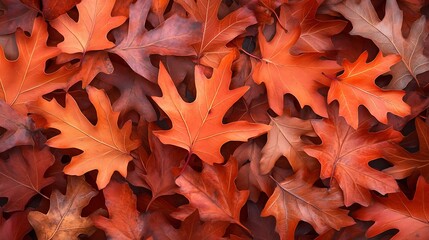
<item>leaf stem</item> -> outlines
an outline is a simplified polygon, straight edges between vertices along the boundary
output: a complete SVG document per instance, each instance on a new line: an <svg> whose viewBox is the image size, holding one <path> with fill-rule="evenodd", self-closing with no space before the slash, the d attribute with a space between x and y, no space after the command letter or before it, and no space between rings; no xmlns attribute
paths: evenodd
<svg viewBox="0 0 429 240"><path fill-rule="evenodd" d="M240 52L241 51L247 55L260 61L263 61L263 59L259 57L248 52L242 48L240 48Z"/></svg>
<svg viewBox="0 0 429 240"><path fill-rule="evenodd" d="M178 175L179 176L184 172L186 168L189 164L190 161L193 154L192 151L189 151L187 155L187 157L184 165L182 169Z"/></svg>

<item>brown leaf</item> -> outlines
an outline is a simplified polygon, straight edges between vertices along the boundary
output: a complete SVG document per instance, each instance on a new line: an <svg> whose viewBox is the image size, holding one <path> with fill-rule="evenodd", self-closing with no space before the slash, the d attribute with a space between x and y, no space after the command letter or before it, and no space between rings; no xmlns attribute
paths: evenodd
<svg viewBox="0 0 429 240"><path fill-rule="evenodd" d="M84 207L88 205L90 199L97 195L97 191L91 188L89 184L85 182L84 177L69 177L68 180L66 195L62 195L58 190L54 190L50 199L50 207L47 214L35 211L31 211L28 215L28 219L30 223L35 229L38 239L42 240L55 239L77 239L80 234L90 235L95 232L96 228L94 227L90 217L82 217L81 212Z"/></svg>
<svg viewBox="0 0 429 240"><path fill-rule="evenodd" d="M288 160L294 171L302 170L307 168L311 169L315 168L313 160L303 151L304 143L301 138L302 135L313 137L317 136L313 129L310 121L292 117L285 115L283 115L276 118L271 118L271 129L268 133L267 142L262 151L262 157L260 161L260 169L262 174L266 174L270 172L274 166L276 162L281 156L285 156Z"/></svg>

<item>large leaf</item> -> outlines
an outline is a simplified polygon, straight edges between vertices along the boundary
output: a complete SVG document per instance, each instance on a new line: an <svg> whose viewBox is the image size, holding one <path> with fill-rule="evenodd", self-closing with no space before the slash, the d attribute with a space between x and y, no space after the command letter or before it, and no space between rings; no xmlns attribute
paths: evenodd
<svg viewBox="0 0 429 240"><path fill-rule="evenodd" d="M271 127L261 124L254 124L242 121L223 124L222 119L228 109L247 91L248 87L241 87L233 90L229 90L231 78L231 65L234 58L235 54L231 53L224 58L218 68L214 69L212 76L208 79L204 74L202 68L196 66L195 73L195 82L197 91L197 95L195 101L191 103L184 102L178 93L174 84L164 67L161 64L158 82L163 93L163 97L153 97L154 100L169 117L172 121L173 127L168 130L164 130L154 131L154 134L165 144L171 144L182 148L188 150L190 154L195 154L208 164L221 163L224 161L220 151L221 146L228 141L245 141L249 138L258 136L268 131Z"/></svg>
<svg viewBox="0 0 429 240"><path fill-rule="evenodd" d="M344 196L345 205L349 206L356 202L364 206L368 206L371 201L371 196L369 190L375 190L382 194L390 193L399 191L398 185L392 176L388 175L370 167L368 163L373 160L382 157L382 149L393 146L393 143L397 143L402 140L402 135L398 132L390 128L382 131L374 132L370 132L371 125L371 121L368 119L362 122L356 130L349 126L342 117L338 116L337 111L331 110L329 119L317 120L312 120L312 124L315 131L322 141L321 145L303 147L306 153L318 159L321 165L321 169L320 178L325 179L330 178L331 183L335 180L339 185L343 192Z"/></svg>
<svg viewBox="0 0 429 240"><path fill-rule="evenodd" d="M106 94L101 90L89 86L86 88L90 100L97 112L97 116L98 120L95 126L81 113L76 102L70 95L66 94L66 104L65 109L54 100L50 102L41 99L37 102L30 105L29 110L44 117L47 121L46 127L59 129L61 133L48 140L47 144L52 147L61 148L75 148L80 149L84 152L77 156L73 157L71 163L64 168L64 173L71 175L82 175L87 172L94 170L98 170L97 185L100 189L104 188L108 183L115 170L126 178L128 162L132 160L129 152L135 149L140 145L140 141L130 139L131 129L131 122L126 122L121 130L117 125L119 113L113 111L108 98Z"/></svg>
<svg viewBox="0 0 429 240"><path fill-rule="evenodd" d="M16 33L16 38L19 52L19 56L17 60L11 61L7 60L4 56L3 49L0 48L0 99L10 105L21 113L26 113L25 105L27 102L36 100L38 97L57 89L66 88L68 80L75 71L63 67L55 72L47 74L45 72L45 64L48 59L55 57L60 54L60 49L53 47L47 47L46 42L48 38L47 25L41 17L35 19L32 32L30 37L26 36L22 30L18 29Z"/></svg>
<svg viewBox="0 0 429 240"><path fill-rule="evenodd" d="M294 234L299 221L302 220L311 224L317 233L321 234L332 228L338 230L343 227L353 225L355 221L350 217L346 215L348 211L340 208L343 204L343 200L339 189L331 188L330 190L323 188L313 187L314 182L317 178L317 176L303 174L303 171L299 171L298 173L277 184L277 187L266 203L265 207L262 211L261 216L266 216L273 215L276 219L276 230L279 234L281 239L294 239Z"/></svg>
<svg viewBox="0 0 429 240"><path fill-rule="evenodd" d="M82 209L84 208L97 193L88 183L86 183L83 177L69 177L68 180L66 195L62 195L58 190L54 190L50 198L50 207L47 215L37 211L31 211L28 215L28 220L35 230L39 240L60 239L77 239L80 234L90 235L95 232L96 228L94 227L90 217L82 217L81 214Z"/></svg>
<svg viewBox="0 0 429 240"><path fill-rule="evenodd" d="M87 51L108 49L113 47L116 45L107 39L107 33L122 24L126 21L126 17L120 16L112 17L111 12L115 3L115 0L83 0L78 4L76 5L79 12L79 19L77 23L66 13L65 13L49 23L64 36L64 41L58 44L58 46L64 53L86 53Z"/></svg>
<svg viewBox="0 0 429 240"><path fill-rule="evenodd" d="M358 126L358 109L360 105L365 106L374 117L381 122L387 124L387 113L389 112L402 117L406 116L410 114L410 106L403 102L402 98L406 93L401 90L384 90L379 88L375 83L375 78L384 73L389 71L390 67L399 61L400 57L393 55L383 57L381 51L374 60L366 64L368 53L364 51L356 61L352 63L346 60L343 61L344 71L340 76L333 79L328 93L328 102L330 103L336 99L339 103L339 115L344 117L348 124L356 129Z"/></svg>
<svg viewBox="0 0 429 240"><path fill-rule="evenodd" d="M429 185L422 176L418 179L416 191L412 200L408 199L406 195L401 192L390 194L386 198L377 197L375 202L370 206L366 208L361 208L353 215L358 219L366 221L376 221L367 231L366 236L371 238L385 231L392 229L397 229L400 231L391 240L414 239L425 239L429 234Z"/></svg>
<svg viewBox="0 0 429 240"><path fill-rule="evenodd" d="M38 150L30 146L26 146L24 147L16 148L10 151L8 160L0 159L0 197L8 197L8 202L3 206L3 210L9 212L23 210L30 199L37 194L44 196L40 191L43 188L55 182L53 177L44 178L45 171L55 162L54 156L50 153L48 147Z"/></svg>
<svg viewBox="0 0 429 240"><path fill-rule="evenodd" d="M224 58L231 50L225 46L229 42L245 31L248 26L256 23L256 20L251 10L245 7L240 8L229 14L220 20L218 18L218 14L221 2L221 0L201 0L197 1L193 0L174 0L182 5L191 16L196 20L202 23L203 26L202 41L194 45L195 51L197 52L200 63L212 67L217 67L223 57Z"/></svg>
<svg viewBox="0 0 429 240"><path fill-rule="evenodd" d="M152 2L148 0L139 0L130 7L130 19L127 32L124 28L115 32L115 36L119 39L121 39L117 46L110 51L122 57L134 71L147 79L151 81L156 82L157 69L150 62L149 55L154 54L184 56L195 55L195 52L191 45L201 40L201 27L199 23L174 15L169 18L155 29L148 31L143 23L145 22Z"/></svg>
<svg viewBox="0 0 429 240"><path fill-rule="evenodd" d="M267 41L261 28L258 37L259 45L261 50L262 60L255 65L253 75L254 81L259 84L264 83L267 89L269 104L272 110L279 115L282 115L284 102L283 98L286 93L292 94L298 101L303 108L306 105L310 106L316 114L323 116L327 116L326 107L326 102L323 96L319 94L318 89L329 83L322 73L333 75L342 68L334 61L321 59L323 55L319 53L309 53L298 55L292 55L290 52L291 47L296 43L300 36L300 30L297 26L286 32L277 22L276 33L270 41ZM286 23L286 16L284 8L281 8L281 13L280 17L283 24Z"/></svg>
<svg viewBox="0 0 429 240"><path fill-rule="evenodd" d="M429 58L423 54L424 46L424 42L429 32L425 28L426 19L423 15L412 25L408 36L405 39L402 32L403 14L399 8L396 0L387 0L385 14L383 20L380 20L370 0L347 0L331 7L336 11L340 12L344 17L351 21L353 28L350 34L359 35L366 38L371 39L384 54L397 54L401 56L401 62L394 66L392 69L393 78L388 87L395 89L402 89L406 87L409 82L419 74L429 70Z"/></svg>

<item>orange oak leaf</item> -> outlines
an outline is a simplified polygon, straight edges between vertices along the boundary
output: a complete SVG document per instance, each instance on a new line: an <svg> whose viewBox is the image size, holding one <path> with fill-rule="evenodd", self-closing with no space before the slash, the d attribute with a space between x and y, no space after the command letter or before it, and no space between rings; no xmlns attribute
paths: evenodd
<svg viewBox="0 0 429 240"><path fill-rule="evenodd" d="M385 157L385 159L392 163L394 165L384 170L387 174L391 175L397 179L402 179L409 176L415 172L419 172L421 176L423 176L428 183L429 181L429 126L424 121L419 118L417 118L415 122L417 134L419 142L419 152L411 153L406 150L398 145L393 148L387 148L383 149Z"/></svg>
<svg viewBox="0 0 429 240"><path fill-rule="evenodd" d="M357 211L352 215L358 219L366 221L376 221L366 232L366 236L370 238L390 229L397 229L400 231L392 237L391 240L414 239L425 239L429 234L429 205L428 201L429 197L429 184L425 181L423 177L419 177L413 199L410 200L406 195L401 192L397 193L393 193L384 198L375 196L375 201L371 206L357 210Z"/></svg>
<svg viewBox="0 0 429 240"><path fill-rule="evenodd" d="M116 170L126 178L128 162L132 160L129 152L135 149L140 145L140 141L130 139L131 129L131 122L126 122L121 130L117 125L119 113L113 111L108 96L101 90L88 86L86 89L88 93L90 102L93 104L97 112L97 123L95 126L81 113L75 100L67 93L66 98L65 109L54 100L50 102L40 99L35 103L29 105L30 112L38 114L44 117L48 121L45 127L55 128L61 131L60 134L51 138L47 141L47 145L57 148L74 148L81 149L83 153L72 158L71 163L64 168L64 173L71 175L81 175L93 170L98 170L98 174L96 182L99 189L104 188L109 182L111 177Z"/></svg>
<svg viewBox="0 0 429 240"><path fill-rule="evenodd" d="M270 127L266 125L251 123L240 121L224 124L222 123L222 119L227 111L249 88L245 86L230 91L229 87L231 80L231 65L235 56L234 52L227 55L220 63L219 68L215 68L212 75L209 79L205 76L201 67L197 66L195 70L195 82L197 91L197 95L194 102L190 103L184 102L178 93L174 84L164 66L161 63L158 82L163 94L163 97L153 97L154 100L169 117L171 119L173 127L168 130L164 130L154 131L154 134L165 144L175 145L184 149L188 150L190 154L196 154L200 159L209 164L218 163L222 163L224 160L220 152L221 145L229 141L247 141L249 138L258 136L268 131Z"/></svg>
<svg viewBox="0 0 429 240"><path fill-rule="evenodd" d="M130 6L130 18L128 26L128 31L124 28L118 30L114 32L116 38L119 39L117 46L110 51L122 57L134 71L152 82L156 82L157 69L152 64L149 58L151 54L167 55L186 56L195 55L195 52L191 45L201 40L201 25L197 22L174 15L154 29L148 31L142 23L146 21L147 16L151 6L151 0L139 0Z"/></svg>
<svg viewBox="0 0 429 240"><path fill-rule="evenodd" d="M91 218L95 226L105 231L108 238L111 239L142 239L145 229L143 215L140 214L136 208L137 202L136 196L133 193L128 184L111 181L107 187L103 191L105 201L109 214L109 219L101 215L93 215Z"/></svg>
<svg viewBox="0 0 429 240"><path fill-rule="evenodd" d="M307 156L303 150L304 143L300 137L304 135L313 137L317 136L313 129L310 121L284 115L275 118L271 118L271 124L272 128L268 133L267 142L262 151L262 157L260 161L260 169L262 174L266 174L269 173L277 161L282 155L286 157L295 172L301 169L306 168L311 166L312 159Z"/></svg>
<svg viewBox="0 0 429 240"><path fill-rule="evenodd" d="M9 160L0 159L0 197L8 197L8 202L3 207L4 211L8 212L24 210L27 203L34 195L39 194L45 197L40 191L43 188L53 183L55 178L51 177L44 178L45 171L55 162L54 156L50 153L48 148L46 147L40 150L35 149L31 146L25 146L18 148L14 148L9 154Z"/></svg>
<svg viewBox="0 0 429 240"><path fill-rule="evenodd" d="M31 119L27 116L23 116L17 112L13 109L6 103L0 100L0 127L6 129L6 131L0 135L0 152L3 152L15 146L29 145L33 145L34 143L32 136L35 129L35 126Z"/></svg>
<svg viewBox="0 0 429 240"><path fill-rule="evenodd" d="M307 53L299 55L292 55L290 52L291 47L296 43L300 36L300 28L297 26L286 32L277 22L276 32L275 36L268 42L260 29L258 37L259 44L262 56L262 60L255 65L253 75L254 81L259 84L264 83L267 90L269 104L272 110L279 115L282 115L284 102L283 98L284 94L289 93L293 95L298 101L302 107L306 105L310 106L316 114L327 117L325 98L317 91L323 86L329 85L329 81L321 74L324 73L333 75L342 68L334 61L320 59L323 55L319 53ZM286 23L286 17L285 10L282 6L280 17L281 23Z"/></svg>
<svg viewBox="0 0 429 240"><path fill-rule="evenodd" d="M375 78L384 73L388 72L391 66L399 61L400 57L395 55L391 55L384 57L380 51L375 59L369 63L365 63L368 57L368 54L365 50L356 61L352 63L347 60L343 61L344 73L337 77L332 79L331 85L328 94L328 104L335 100L339 101L339 115L344 117L348 124L357 129L359 124L358 113L358 109L360 105L364 105L376 119L381 122L387 124L387 113L389 112L402 117L409 115L411 111L410 106L405 103L402 99L406 92L400 90L388 90L380 89L375 83Z"/></svg>
<svg viewBox="0 0 429 240"><path fill-rule="evenodd" d="M4 56L3 49L0 47L0 99L10 105L20 113L26 114L25 103L36 100L38 97L57 89L66 88L68 79L74 74L74 70L63 67L53 73L45 74L45 64L48 59L55 57L60 53L60 49L53 47L47 47L46 43L48 36L47 25L41 17L35 19L32 33L30 37L26 36L22 30L18 29L16 33L16 38L19 52L19 56L17 60L11 61L7 60Z"/></svg>
<svg viewBox="0 0 429 240"><path fill-rule="evenodd" d="M390 147L402 140L402 135L398 132L390 128L376 132L370 132L372 125L369 118L362 122L357 129L353 129L343 118L339 116L337 111L331 109L329 119L317 120L311 120L312 124L315 131L322 141L322 145L310 146L304 146L305 152L319 161L321 165L320 178L325 179L330 178L331 184L335 178L343 192L345 205L349 206L356 202L364 206L368 206L371 201L371 196L369 190L375 190L382 194L390 193L399 191L398 185L392 176L388 175L370 167L367 162L383 157L382 150L384 148Z"/></svg>
<svg viewBox="0 0 429 240"><path fill-rule="evenodd" d="M241 34L244 33L247 27L256 23L256 20L251 10L245 7L242 7L229 14L219 21L218 16L219 8L222 1L220 0L201 0L197 1L193 0L176 0L193 18L203 24L202 41L194 45L195 50L197 53L200 63L214 68L218 66L222 58L223 58L233 49L226 48L226 44Z"/></svg>
<svg viewBox="0 0 429 240"><path fill-rule="evenodd" d="M220 165L212 165L205 164L201 173L198 173L189 167L176 179L176 183L179 187L178 193L184 195L189 201L189 205L192 207L198 208L200 215L202 221L225 221L237 224L244 227L240 222L240 212L247 200L250 192L246 190L238 191L235 185L235 179L237 176L237 161L233 158L231 158L224 166Z"/></svg>
<svg viewBox="0 0 429 240"><path fill-rule="evenodd" d="M62 15L50 22L51 26L53 27L64 36L64 41L58 44L58 47L65 53L86 53L87 51L108 49L113 47L116 45L107 39L107 33L125 22L127 18L123 16L112 17L111 13L116 0L83 0L78 4L76 6L79 12L79 19L77 23L66 13Z"/></svg>
<svg viewBox="0 0 429 240"><path fill-rule="evenodd" d="M413 79L417 80L416 76L421 73L425 72L429 70L429 57L423 54L424 48L424 41L428 35L428 31L425 26L426 19L423 15L416 21L412 25L408 35L405 39L402 32L403 18L403 13L399 8L396 0L387 0L385 14L383 20L380 20L370 0L364 0L360 1L352 0L346 0L332 7L335 11L339 12L346 18L351 21L353 28L350 34L355 35L359 35L366 38L371 39L384 54L397 54L401 56L401 61L392 68L393 80L389 83L388 88L395 89L402 89L406 87L409 82Z"/></svg>
<svg viewBox="0 0 429 240"><path fill-rule="evenodd" d="M275 191L270 197L260 215L266 217L270 215L274 216L277 220L276 225L276 230L279 234L281 239L294 239L294 235L299 221L302 220L312 225L314 229L317 233L321 234L333 228L337 230L343 227L352 225L355 223L353 219L347 215L348 211L340 208L343 204L343 200L340 189L335 188L327 189L312 186L317 179L317 174L308 175L304 171L300 171L294 175L287 178L283 181L277 184Z"/></svg>
<svg viewBox="0 0 429 240"><path fill-rule="evenodd" d="M68 180L66 195L62 195L58 190L54 190L50 198L50 207L47 215L37 211L30 211L28 215L28 220L35 230L37 235L38 239L42 240L55 239L77 239L80 234L90 235L95 232L96 228L94 227L90 217L82 217L81 214L82 209L84 208L97 193L84 179L83 177L69 177ZM102 211L97 211L92 214L100 213Z"/></svg>

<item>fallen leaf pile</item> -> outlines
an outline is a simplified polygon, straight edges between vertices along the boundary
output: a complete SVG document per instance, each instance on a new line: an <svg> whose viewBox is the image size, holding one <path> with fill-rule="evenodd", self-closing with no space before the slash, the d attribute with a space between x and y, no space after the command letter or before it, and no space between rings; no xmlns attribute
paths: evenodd
<svg viewBox="0 0 429 240"><path fill-rule="evenodd" d="M429 239L429 22L429 2L425 0L66 0L0 0L0 239L116 239L178 239L286 240L293 239Z"/></svg>

